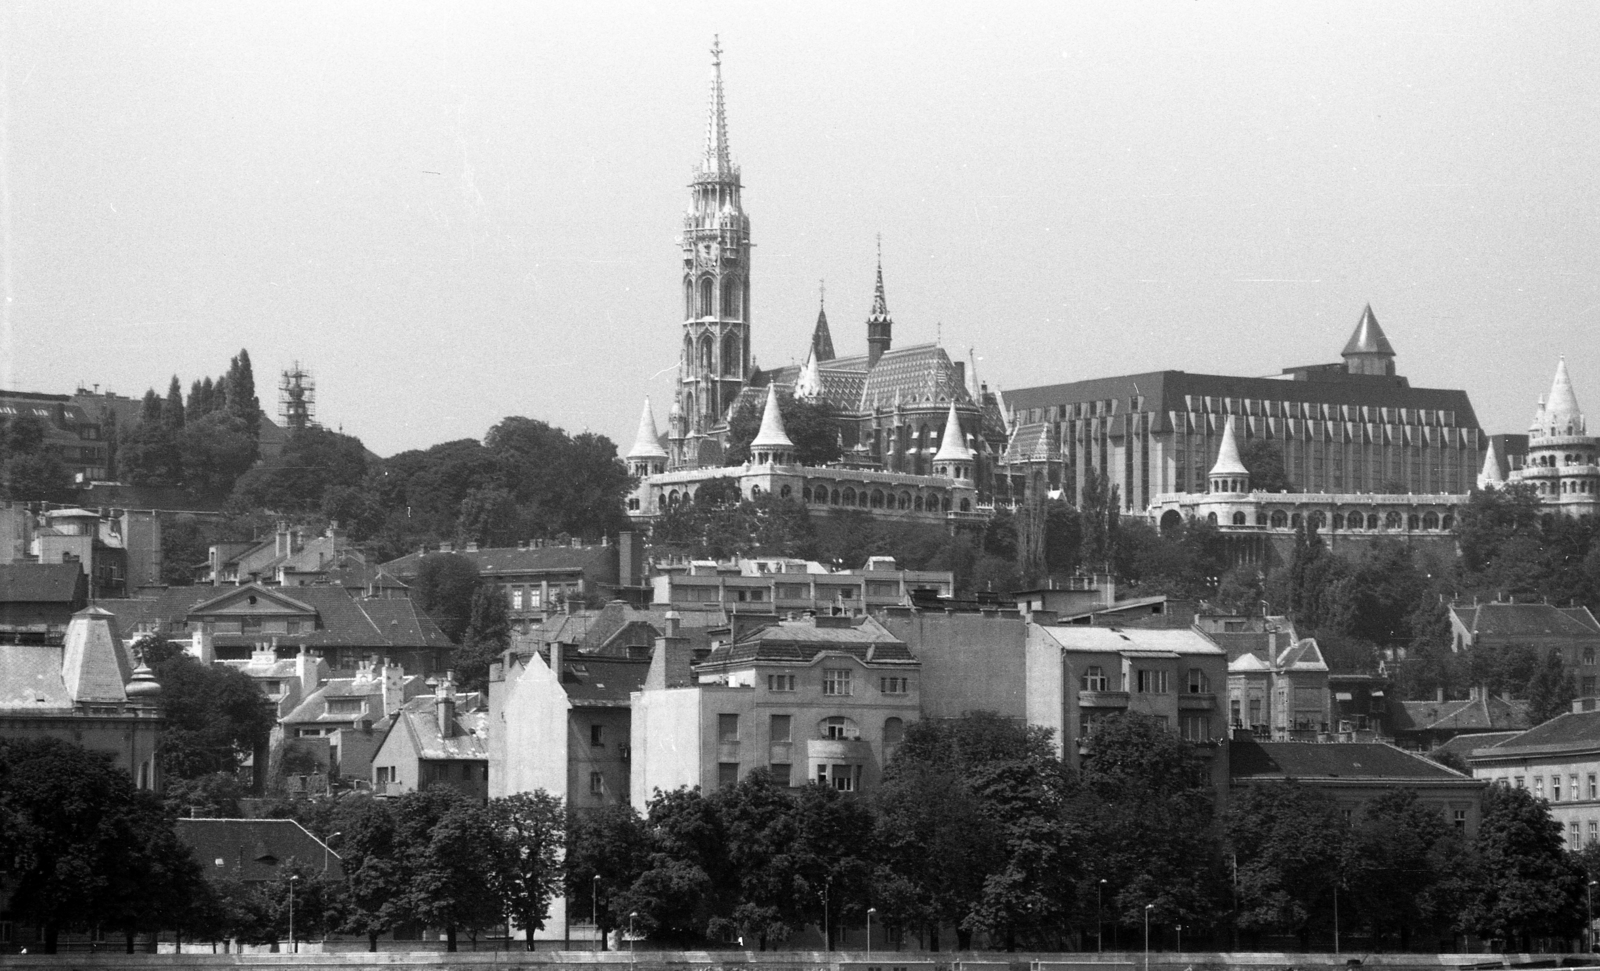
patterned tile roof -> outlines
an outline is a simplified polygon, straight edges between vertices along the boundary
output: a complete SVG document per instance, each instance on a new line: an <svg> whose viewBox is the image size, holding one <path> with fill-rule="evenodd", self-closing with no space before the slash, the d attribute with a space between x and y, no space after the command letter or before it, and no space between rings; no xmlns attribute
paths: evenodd
<svg viewBox="0 0 1600 971"><path fill-rule="evenodd" d="M1054 442L1053 427L1046 422L1019 424L1007 443L1004 458L1005 463L1019 463L1044 460L1054 456L1059 456L1059 445Z"/></svg>

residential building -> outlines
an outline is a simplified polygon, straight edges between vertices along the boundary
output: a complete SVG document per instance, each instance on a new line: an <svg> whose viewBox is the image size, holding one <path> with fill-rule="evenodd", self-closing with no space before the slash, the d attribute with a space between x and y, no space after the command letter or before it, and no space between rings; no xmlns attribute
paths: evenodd
<svg viewBox="0 0 1600 971"><path fill-rule="evenodd" d="M1447 700L1441 694L1433 701L1401 701L1391 708L1395 743L1406 749L1423 752L1431 751L1459 736L1524 730L1529 727L1528 702L1490 693L1481 686L1472 689L1468 698Z"/></svg>
<svg viewBox="0 0 1600 971"><path fill-rule="evenodd" d="M1195 745L1196 752L1210 765L1210 778L1220 794L1225 791L1228 769L1226 716L1218 699L1228 683L1227 654L1198 629L1148 629L1031 623L1027 630L1027 722L1053 729L1064 757L1076 768L1087 751L1085 741L1098 721L1112 715L1131 713L1148 716Z"/></svg>
<svg viewBox="0 0 1600 971"><path fill-rule="evenodd" d="M386 719L388 723L372 758L372 791L381 796L394 796L438 785L448 785L483 803L489 795L488 708L485 700L478 692L458 694L450 675L434 683L434 693L412 697Z"/></svg>
<svg viewBox="0 0 1600 971"><path fill-rule="evenodd" d="M1021 721L1028 717L1027 690L1027 642L1029 619L1012 604L962 602L945 599L932 601L919 598L912 605L877 608L871 614L883 629L905 645L918 662L918 698L922 718L957 718L974 712L989 712ZM1042 610L1032 616L1044 618Z"/></svg>
<svg viewBox="0 0 1600 971"><path fill-rule="evenodd" d="M1568 712L1518 734L1476 748L1464 756L1477 779L1530 790L1536 797L1548 801L1551 817L1558 822L1569 849L1576 850L1600 839L1600 711Z"/></svg>
<svg viewBox="0 0 1600 971"><path fill-rule="evenodd" d="M687 641L673 628L659 641L643 688L633 694L631 796L641 810L651 792L687 785L709 790L733 784L755 769L769 770L780 785L799 786L813 781L845 791L874 790L908 723L920 717L920 665L907 646L872 617L817 617L775 623L715 646L703 662L694 663Z"/></svg>
<svg viewBox="0 0 1600 971"><path fill-rule="evenodd" d="M294 657L282 658L271 645L256 645L248 659L232 659L219 662L241 672L251 679L268 699L272 701L277 718L282 719L331 678L333 672L324 658L312 654L304 646Z"/></svg>
<svg viewBox="0 0 1600 971"><path fill-rule="evenodd" d="M9 419L32 414L44 427L46 445L52 449L70 474L80 483L107 478L109 454L100 423L67 395L0 390L0 415Z"/></svg>
<svg viewBox="0 0 1600 971"><path fill-rule="evenodd" d="M269 775L312 778L319 789L337 779L364 781L373 778L372 763L391 717L426 687L420 675L406 675L402 665L375 660L362 663L353 677L335 677L324 682L278 721Z"/></svg>
<svg viewBox="0 0 1600 971"><path fill-rule="evenodd" d="M133 663L121 640L114 616L103 610L88 606L73 615L59 643L0 643L0 739L57 738L110 756L114 765L126 771L140 788L159 791L164 786L156 755L166 721L161 706L161 687L147 666Z"/></svg>
<svg viewBox="0 0 1600 971"><path fill-rule="evenodd" d="M1419 803L1434 810L1469 839L1475 835L1481 819L1481 798L1485 783L1426 758L1381 742L1324 743L1296 741L1266 741L1249 738L1235 738L1230 744L1230 787L1234 794L1253 786L1281 784L1289 780L1325 793L1335 799L1347 821L1358 819L1363 806L1374 798L1398 789L1415 791Z"/></svg>
<svg viewBox="0 0 1600 971"><path fill-rule="evenodd" d="M8 542L0 543L0 562L76 563L88 579L91 599L132 596L138 586L160 582L162 568L160 519L154 511L117 509L93 511L74 507L50 509L36 514L25 506L8 503L0 515Z"/></svg>
<svg viewBox="0 0 1600 971"><path fill-rule="evenodd" d="M506 596L513 625L526 633L550 614L584 602L604 601L620 596L636 604L645 598L645 560L642 534L624 531L613 544L608 537L598 544L574 540L562 545L534 539L514 547L480 548L476 543L440 545L437 550L423 549L380 565L385 572L410 585L417 577L423 559L431 553L454 553L471 562L483 580L496 584Z"/></svg>
<svg viewBox="0 0 1600 971"><path fill-rule="evenodd" d="M1228 721L1232 729L1246 729L1254 735L1281 741L1298 740L1317 741L1339 730L1331 715L1328 667L1314 638L1294 640L1291 633L1283 638L1283 650L1242 651L1228 663ZM1268 631L1269 644L1275 642L1278 631Z"/></svg>
<svg viewBox="0 0 1600 971"><path fill-rule="evenodd" d="M731 612L782 613L792 611L858 613L882 607L909 603L913 590L931 591L946 597L953 595L953 572L900 570L892 557L873 556L862 569L832 570L814 561L777 557L742 558L730 561L686 560L657 564L657 574L651 578L654 606L720 606Z"/></svg>
<svg viewBox="0 0 1600 971"><path fill-rule="evenodd" d="M30 640L42 643L52 641L59 643L73 615L88 605L88 583L86 574L74 563L21 563L0 563L0 641Z"/></svg>
<svg viewBox="0 0 1600 971"><path fill-rule="evenodd" d="M1502 474L1498 464L1484 463L1483 484L1491 487L1504 482L1526 483L1534 487L1543 503L1564 515L1575 517L1600 513L1600 436L1587 434L1585 418L1577 401L1563 357L1559 362L1549 395L1540 398L1538 408L1528 430L1526 453L1519 468Z"/></svg>
<svg viewBox="0 0 1600 971"><path fill-rule="evenodd" d="M337 584L282 588L251 583L238 586L194 586L145 591L137 598L96 602L117 614L125 630L132 633L160 633L172 636L199 635L203 660L249 660L260 647L269 646L282 657L292 657L305 648L323 658L334 672L352 673L377 654L424 676L445 671L453 646L434 621L407 598L356 596Z"/></svg>
<svg viewBox="0 0 1600 971"><path fill-rule="evenodd" d="M1159 371L1008 391L1004 395L1010 418L1004 481L1012 498L1058 490L1072 503L1080 502L1086 475L1106 471L1131 513L1143 513L1162 495L1205 493L1231 418L1241 445L1262 439L1282 450L1289 479L1304 493L1336 496L1466 494L1481 466L1485 439L1465 391L1415 388L1394 370L1395 353L1369 305L1342 351L1343 363L1289 368L1279 377L1255 378Z"/></svg>
<svg viewBox="0 0 1600 971"><path fill-rule="evenodd" d="M1452 605L1449 609L1453 648L1458 653L1478 647L1504 648L1518 646L1532 648L1542 659L1550 652L1558 652L1564 665L1573 675L1581 697L1593 697L1599 693L1600 662L1596 661L1600 648L1600 623L1588 609L1580 606L1560 607L1545 603L1494 602Z"/></svg>

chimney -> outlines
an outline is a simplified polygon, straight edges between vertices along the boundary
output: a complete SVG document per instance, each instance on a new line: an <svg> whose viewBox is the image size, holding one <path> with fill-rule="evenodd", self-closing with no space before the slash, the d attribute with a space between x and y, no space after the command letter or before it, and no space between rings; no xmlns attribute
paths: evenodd
<svg viewBox="0 0 1600 971"><path fill-rule="evenodd" d="M564 646L558 641L552 641L549 647L549 665L556 678L558 685L561 681L562 675L562 666L564 662Z"/></svg>
<svg viewBox="0 0 1600 971"><path fill-rule="evenodd" d="M621 531L618 538L619 580L622 585L636 587L644 585L643 568L643 546L642 535L633 531Z"/></svg>
<svg viewBox="0 0 1600 971"><path fill-rule="evenodd" d="M320 681L315 658L303 644L295 660L295 666L296 676L300 686L300 699L306 698L320 686Z"/></svg>
<svg viewBox="0 0 1600 971"><path fill-rule="evenodd" d="M1443 703L1445 700L1445 690L1443 684L1436 686L1436 703Z"/></svg>
<svg viewBox="0 0 1600 971"><path fill-rule="evenodd" d="M470 540L466 543L465 552L474 553L479 551L479 545L477 541L473 540Z"/></svg>
<svg viewBox="0 0 1600 971"><path fill-rule="evenodd" d="M275 553L277 557L286 557L292 554L290 547L291 541L288 523L280 520L276 525L275 544Z"/></svg>
<svg viewBox="0 0 1600 971"><path fill-rule="evenodd" d="M382 715L387 715L398 710L404 703L403 691L404 677L403 666L385 659L381 673L383 709Z"/></svg>
<svg viewBox="0 0 1600 971"><path fill-rule="evenodd" d="M645 683L645 689L660 689L689 686L693 683L691 668L693 650L687 637L681 636L680 618L676 611L669 611L667 615L667 634L656 638L650 667Z"/></svg>
<svg viewBox="0 0 1600 971"><path fill-rule="evenodd" d="M453 671L447 671L444 679L438 683L435 693L436 716L441 737L447 739L457 736L456 715L456 699L453 681Z"/></svg>

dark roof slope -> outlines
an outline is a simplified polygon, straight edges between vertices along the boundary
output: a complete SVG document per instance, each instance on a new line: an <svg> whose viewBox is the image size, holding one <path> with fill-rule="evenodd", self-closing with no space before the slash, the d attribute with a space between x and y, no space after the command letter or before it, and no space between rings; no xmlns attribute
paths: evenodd
<svg viewBox="0 0 1600 971"><path fill-rule="evenodd" d="M600 576L615 576L618 548L610 545L563 546L548 545L528 548L489 548L472 551L456 550L452 552L471 561L482 575L548 572L587 572ZM405 582L414 579L419 571L421 560L432 553L415 552L380 565L382 569Z"/></svg>
<svg viewBox="0 0 1600 971"><path fill-rule="evenodd" d="M843 652L865 662L916 662L915 658L905 643L896 638L875 621L868 618L858 626L847 627L817 626L807 622L782 621L753 631L731 644L718 645L704 663L714 665L753 661L808 662L824 652Z"/></svg>
<svg viewBox="0 0 1600 971"><path fill-rule="evenodd" d="M1493 755L1502 755L1543 753L1574 749L1600 748L1600 711L1581 712L1568 712L1504 741L1494 746Z"/></svg>
<svg viewBox="0 0 1600 971"><path fill-rule="evenodd" d="M1509 637L1539 635L1591 637L1598 633L1592 624L1593 618L1583 619L1569 608L1560 608L1549 604L1488 602L1469 606L1451 606L1451 611L1465 627L1476 635Z"/></svg>
<svg viewBox="0 0 1600 971"><path fill-rule="evenodd" d="M1516 731L1505 732L1482 732L1457 735L1436 747L1429 753L1430 757L1437 759L1441 755L1452 754L1465 759L1476 751L1494 747L1523 733Z"/></svg>
<svg viewBox="0 0 1600 971"><path fill-rule="evenodd" d="M313 866L320 866L326 861L329 874L337 878L343 875L341 857L296 821L287 819L177 819L175 833L192 850L204 873L233 876L245 882L271 881L276 879L291 859Z"/></svg>
<svg viewBox="0 0 1600 971"><path fill-rule="evenodd" d="M47 564L20 562L0 565L0 602L21 603L72 603L77 596L83 575L81 565L75 562Z"/></svg>
<svg viewBox="0 0 1600 971"><path fill-rule="evenodd" d="M1529 725L1526 701L1508 700L1494 696L1437 702L1437 701L1404 701L1393 711L1395 729L1400 731L1447 730L1459 732L1521 730Z"/></svg>
<svg viewBox="0 0 1600 971"><path fill-rule="evenodd" d="M1235 779L1323 779L1405 781L1459 781L1471 778L1420 756L1383 743L1347 743L1263 742L1251 740L1230 741L1230 778Z"/></svg>
<svg viewBox="0 0 1600 971"><path fill-rule="evenodd" d="M631 693L642 689L651 662L646 658L606 657L590 655L563 658L561 684L573 706L629 705Z"/></svg>
<svg viewBox="0 0 1600 971"><path fill-rule="evenodd" d="M297 634L270 634L281 646L401 648L430 647L450 647L450 642L434 621L421 612L410 599L359 599L342 587L318 585L282 588L263 587L270 595L300 603L316 612L319 628ZM191 611L211 600L222 598L247 587L199 585L164 589L153 596L95 601L95 605L116 615L120 630L130 633L141 627L181 631ZM259 633L215 635L215 643L220 646L257 643L264 638Z"/></svg>

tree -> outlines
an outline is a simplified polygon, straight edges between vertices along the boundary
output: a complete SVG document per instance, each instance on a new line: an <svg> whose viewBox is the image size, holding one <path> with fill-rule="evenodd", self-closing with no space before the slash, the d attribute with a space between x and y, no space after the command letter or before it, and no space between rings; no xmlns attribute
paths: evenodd
<svg viewBox="0 0 1600 971"><path fill-rule="evenodd" d="M1461 554L1463 567L1470 573L1482 572L1491 566L1512 539L1537 537L1543 509L1542 501L1532 483L1512 483L1499 488L1473 489L1465 506L1461 508L1456 527L1456 535Z"/></svg>
<svg viewBox="0 0 1600 971"><path fill-rule="evenodd" d="M0 416L0 498L18 501L59 501L68 498L73 490L71 480L55 449L47 443L47 428L38 416L26 411L14 416Z"/></svg>
<svg viewBox="0 0 1600 971"><path fill-rule="evenodd" d="M472 560L458 554L448 553L434 553L421 558L412 591L418 607L437 623L451 641L459 643L471 620L473 600L479 581L477 568Z"/></svg>
<svg viewBox="0 0 1600 971"><path fill-rule="evenodd" d="M1584 923L1584 870L1565 853L1560 823L1551 818L1547 804L1525 789L1492 784L1483 795L1482 816L1474 846L1480 867L1476 888L1461 916L1462 926L1481 937L1503 942L1504 949L1530 950L1533 937L1574 937Z"/></svg>
<svg viewBox="0 0 1600 971"><path fill-rule="evenodd" d="M190 779L220 772L235 773L247 757L256 756L258 766L263 764L267 740L276 721L276 712L249 677L235 669L203 664L187 655L164 651L160 641L146 646L158 660L151 666L163 689L162 702L167 721L159 752L163 771L173 779Z"/></svg>
<svg viewBox="0 0 1600 971"><path fill-rule="evenodd" d="M1063 500L1050 500L1045 504L1044 521L1044 563L1046 571L1052 574L1069 574L1075 571L1080 563L1083 539L1083 525L1081 512Z"/></svg>
<svg viewBox="0 0 1600 971"><path fill-rule="evenodd" d="M459 645L452 653L453 666L461 689L468 691L487 690L489 668L510 645L511 622L505 594L494 583L479 583L471 597L470 618Z"/></svg>
<svg viewBox="0 0 1600 971"><path fill-rule="evenodd" d="M226 411L240 422L253 445L259 440L260 421L262 416L260 403L257 397L250 358L247 349L242 349L231 361L224 384Z"/></svg>
<svg viewBox="0 0 1600 971"><path fill-rule="evenodd" d="M1109 569L1113 567L1119 547L1119 532L1121 516L1121 503L1118 487L1111 484L1105 471L1088 466L1084 472L1084 485L1080 495L1079 509L1082 523L1082 555L1085 562L1091 569Z"/></svg>
<svg viewBox="0 0 1600 971"><path fill-rule="evenodd" d="M500 891L513 883L502 868L506 860L505 835L488 809L450 787L436 786L404 794L396 802L395 813L404 869L408 877L407 908L413 920L446 929L447 951L457 951L457 930L466 928L475 939L477 932L502 923L506 908ZM523 915L530 919L538 915L530 910Z"/></svg>
<svg viewBox="0 0 1600 971"><path fill-rule="evenodd" d="M1281 449L1267 439L1253 438L1248 441L1240 451L1240 457L1249 474L1251 490L1259 492L1284 492L1291 493L1297 491L1287 474Z"/></svg>
<svg viewBox="0 0 1600 971"><path fill-rule="evenodd" d="M173 375L170 382L168 392L161 411L161 422L178 433L185 426L185 408L181 385L177 376Z"/></svg>
<svg viewBox="0 0 1600 971"><path fill-rule="evenodd" d="M207 493L228 493L241 475L251 468L258 456L258 445L251 433L249 424L228 411L216 411L187 423L179 444L184 481L190 488Z"/></svg>
<svg viewBox="0 0 1600 971"><path fill-rule="evenodd" d="M1564 666L1559 652L1552 650L1547 653L1528 685L1527 692L1529 704L1528 715L1531 725L1538 725L1571 710L1573 700L1579 695L1575 677Z"/></svg>
<svg viewBox="0 0 1600 971"><path fill-rule="evenodd" d="M243 505L285 512L306 512L320 510L330 490L355 486L362 482L367 470L366 450L358 438L310 425L292 432L279 455L245 472L234 485L234 499Z"/></svg>
<svg viewBox="0 0 1600 971"><path fill-rule="evenodd" d="M780 389L778 395L779 411L789 438L794 443L796 463L808 466L821 466L837 460L842 456L839 427L835 413L827 403L819 400L798 399L790 392ZM729 419L728 443L723 462L728 465L741 465L750 460L749 446L758 433L765 408L765 395L742 402Z"/></svg>
<svg viewBox="0 0 1600 971"><path fill-rule="evenodd" d="M410 919L409 901L410 875L403 853L412 845L411 834L401 834L396 811L398 800L376 799L364 794L346 800L341 813L342 857L348 888L344 927L348 932L367 935L369 951L376 952L378 935Z"/></svg>
<svg viewBox="0 0 1600 971"><path fill-rule="evenodd" d="M647 864L621 900L627 914L638 913L637 931L683 941L703 941L717 921L725 921L733 912L736 885L726 848L726 835L717 808L697 789L682 788L664 793L657 791L649 802L646 826L651 841Z"/></svg>
<svg viewBox="0 0 1600 971"><path fill-rule="evenodd" d="M629 890L648 866L651 842L643 822L630 805L617 805L582 811L569 810L566 828L565 876L567 897L575 914L590 913L595 921L603 946L608 934L622 926L628 912L623 902Z"/></svg>
<svg viewBox="0 0 1600 971"><path fill-rule="evenodd" d="M1354 917L1365 919L1372 928L1375 942L1386 929L1398 930L1400 951L1409 951L1413 927L1451 921L1464 903L1462 891L1469 873L1464 841L1437 809L1418 802L1415 790L1402 789L1385 792L1365 803L1350 836L1343 886L1359 887L1361 892L1344 898Z"/></svg>
<svg viewBox="0 0 1600 971"><path fill-rule="evenodd" d="M157 929L176 918L198 886L199 866L173 833L173 821L153 794L137 790L128 774L112 766L109 758L54 739L22 741L0 740L0 854L9 860L11 905L44 931L44 953L55 953L61 929L87 929L90 922L103 922L127 933Z"/></svg>
<svg viewBox="0 0 1600 971"><path fill-rule="evenodd" d="M1236 926L1255 935L1270 932L1297 933L1305 945L1315 922L1330 910L1336 882L1340 881L1346 829L1337 805L1326 793L1289 781L1247 787L1234 799L1226 820L1227 839L1236 863Z"/></svg>
<svg viewBox="0 0 1600 971"><path fill-rule="evenodd" d="M247 793L234 774L229 772L218 772L189 778L168 778L163 797L168 811L175 816L187 818L220 818L235 819L245 817L240 807L240 800L246 797Z"/></svg>
<svg viewBox="0 0 1600 971"><path fill-rule="evenodd" d="M493 800L488 805L488 819L500 836L496 843L500 858L494 871L495 890L516 924L526 932L527 950L534 950L535 932L542 929L549 915L549 902L563 883L562 862L566 815L562 800L542 790L531 793L519 793Z"/></svg>

